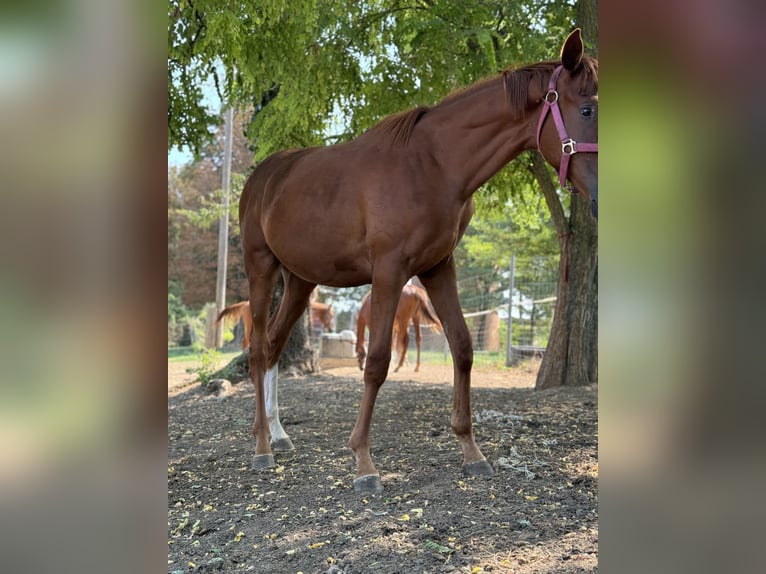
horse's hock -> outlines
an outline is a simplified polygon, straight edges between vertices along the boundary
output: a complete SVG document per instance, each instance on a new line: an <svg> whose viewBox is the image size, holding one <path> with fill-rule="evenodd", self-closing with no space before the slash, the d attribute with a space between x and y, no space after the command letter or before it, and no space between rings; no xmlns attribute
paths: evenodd
<svg viewBox="0 0 766 574"><path fill-rule="evenodd" d="M344 359L346 358L355 359L356 356L355 351L356 335L351 331L345 330L339 333L323 333L320 338L320 359L327 358L335 358Z"/></svg>

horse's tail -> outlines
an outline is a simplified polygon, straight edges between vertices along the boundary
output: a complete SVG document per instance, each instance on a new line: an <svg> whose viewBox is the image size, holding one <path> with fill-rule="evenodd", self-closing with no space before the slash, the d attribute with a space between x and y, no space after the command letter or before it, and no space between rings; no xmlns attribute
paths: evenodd
<svg viewBox="0 0 766 574"><path fill-rule="evenodd" d="M242 344L242 348L243 350L247 348L249 344L252 327L252 318L250 312L250 308L249 299L241 302L228 306L219 313L216 320L217 323L225 319L232 318L236 321L241 318L244 324L245 329Z"/></svg>
<svg viewBox="0 0 766 574"><path fill-rule="evenodd" d="M439 319L431 309L429 303L427 296L424 292L418 291L417 295L419 300L420 310L419 310L422 321L426 324L431 327L432 331L437 332L442 330L442 326Z"/></svg>
<svg viewBox="0 0 766 574"><path fill-rule="evenodd" d="M236 320L240 318L244 313L249 313L249 301L247 300L225 307L218 315L216 321L217 323L224 319L232 318Z"/></svg>

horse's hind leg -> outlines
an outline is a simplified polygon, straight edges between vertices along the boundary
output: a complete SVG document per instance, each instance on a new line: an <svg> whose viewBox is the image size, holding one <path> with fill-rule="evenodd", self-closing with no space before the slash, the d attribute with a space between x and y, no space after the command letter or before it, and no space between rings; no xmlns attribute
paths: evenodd
<svg viewBox="0 0 766 574"><path fill-rule="evenodd" d="M463 471L469 474L489 476L495 473L475 443L472 427L470 388L470 381L473 358L473 349L469 331L462 314L457 293L456 273L454 260L452 256L441 264L418 277L426 288L436 311L443 325L453 359L454 375L453 407L451 421L452 428L460 442L463 454Z"/></svg>
<svg viewBox="0 0 766 574"><path fill-rule="evenodd" d="M285 281L284 292L277 311L269 324L269 354L268 363L269 367L265 379L265 400L271 438L270 447L276 452L284 452L293 450L294 446L281 424L279 417L278 394L278 360L283 350L294 324L304 312L309 303L309 297L316 284L306 282L285 270L283 274Z"/></svg>
<svg viewBox="0 0 766 574"><path fill-rule="evenodd" d="M421 352L422 336L420 328L420 321L418 317L418 313L417 311L413 319L413 324L415 335L416 346L417 352L417 357L415 369L414 368L415 372L419 372L420 367L421 363Z"/></svg>
<svg viewBox="0 0 766 574"><path fill-rule="evenodd" d="M282 426L279 417L278 394L278 366L275 364L266 371L264 382L266 410L269 426L271 449L275 452L286 452L294 450L294 446L291 440Z"/></svg>
<svg viewBox="0 0 766 574"><path fill-rule="evenodd" d="M402 329L401 325L399 325L397 330L394 334L394 336L398 358L398 363L393 372L398 372L398 371L406 361L406 355L409 342L409 337L408 328Z"/></svg>
<svg viewBox="0 0 766 574"><path fill-rule="evenodd" d="M250 309L252 320L252 329L250 335L249 374L255 389L255 418L253 426L253 432L255 439L255 453L252 460L252 467L256 470L267 469L275 464L269 443L268 420L266 409L265 376L269 354L267 331L268 313L280 264L269 251L261 250L249 254L245 260L250 290Z"/></svg>

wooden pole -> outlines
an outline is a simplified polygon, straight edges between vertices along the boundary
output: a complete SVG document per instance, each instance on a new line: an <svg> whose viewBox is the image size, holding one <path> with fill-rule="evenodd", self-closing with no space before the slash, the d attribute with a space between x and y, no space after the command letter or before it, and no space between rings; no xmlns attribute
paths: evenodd
<svg viewBox="0 0 766 574"><path fill-rule="evenodd" d="M222 207L223 211L219 221L219 234L216 291L216 308L219 313L226 305L226 283L228 248L228 221L231 168L231 162L233 131L232 127L233 119L233 108L229 105L224 114L225 125L224 138L224 153L222 171L222 186L223 194ZM223 321L217 325L215 339L215 346L220 348L223 344Z"/></svg>

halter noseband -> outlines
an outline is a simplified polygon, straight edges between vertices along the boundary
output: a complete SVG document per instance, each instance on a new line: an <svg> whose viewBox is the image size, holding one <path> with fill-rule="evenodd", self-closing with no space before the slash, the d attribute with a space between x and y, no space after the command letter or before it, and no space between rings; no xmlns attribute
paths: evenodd
<svg viewBox="0 0 766 574"><path fill-rule="evenodd" d="M562 144L562 154L559 171L559 180L562 187L576 194L576 189L567 182L568 167L571 156L578 152L585 152L598 153L598 143L578 143L568 136L558 103L559 95L556 89L556 83L563 68L560 64L552 74L549 83L548 90L544 98L544 107L538 123L537 132L537 146L540 151L540 138L544 122L549 111L553 117L556 128Z"/></svg>

